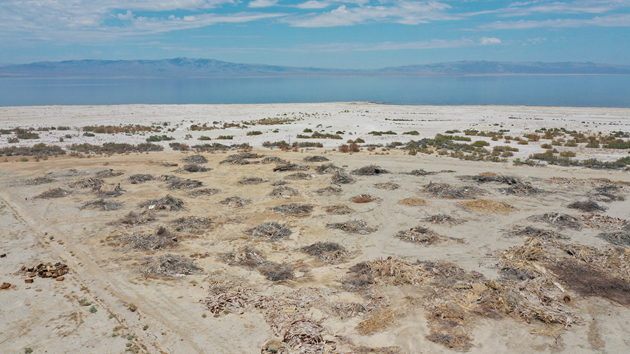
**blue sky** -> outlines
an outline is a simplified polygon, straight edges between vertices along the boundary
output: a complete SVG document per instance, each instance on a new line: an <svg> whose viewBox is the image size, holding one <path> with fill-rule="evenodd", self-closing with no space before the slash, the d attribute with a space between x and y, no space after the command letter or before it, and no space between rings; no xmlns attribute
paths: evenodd
<svg viewBox="0 0 630 354"><path fill-rule="evenodd" d="M0 63L22 63L79 59L159 59L179 57L208 58L243 63L361 69L465 60L518 61L587 61L614 64L630 64L630 0L526 1L459 0L454 1L369 0L334 1L322 0L81 0L0 0Z"/></svg>

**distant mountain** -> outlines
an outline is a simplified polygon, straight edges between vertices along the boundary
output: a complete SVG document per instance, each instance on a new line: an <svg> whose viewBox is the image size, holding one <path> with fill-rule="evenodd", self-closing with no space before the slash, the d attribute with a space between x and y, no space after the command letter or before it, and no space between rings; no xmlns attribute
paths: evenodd
<svg viewBox="0 0 630 354"><path fill-rule="evenodd" d="M233 63L209 59L176 58L161 60L79 60L56 62L40 62L16 65L0 65L0 77L234 77L257 76L342 76L365 75L379 76L414 75L507 75L530 74L630 74L630 66L566 62L561 63L464 61L456 62L395 67L372 70L354 70L277 66Z"/></svg>

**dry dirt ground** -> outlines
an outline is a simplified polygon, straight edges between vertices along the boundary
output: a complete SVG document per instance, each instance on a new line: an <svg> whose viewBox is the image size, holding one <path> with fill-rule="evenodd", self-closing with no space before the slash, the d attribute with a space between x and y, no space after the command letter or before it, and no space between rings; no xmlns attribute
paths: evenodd
<svg viewBox="0 0 630 354"><path fill-rule="evenodd" d="M19 163L17 156L0 165L0 255L0 281L11 285L0 291L0 352L5 353L272 353L448 353L459 350L474 353L625 353L630 349L630 293L628 285L628 244L613 245L597 235L622 230L629 213L630 174L577 168L515 166L485 162L471 162L433 156L381 155L253 150L260 155L275 156L310 168L304 171L273 172L275 164L252 163L243 165L219 163L232 153L205 153L207 172L177 172L188 153L171 152L76 158L66 156ZM612 265L598 270L618 281L616 286L581 289L575 280L563 274L558 265L578 263L596 267L584 257L574 260L566 246L577 244L615 253L603 258ZM598 225L581 221L581 229L562 228L529 219L533 216L556 212L593 220L592 214L567 207L570 203L590 199L607 208L594 214L610 216ZM374 163L390 172L376 175L353 175L353 184L330 185L333 175L316 173L315 167L330 162L349 172ZM511 186L500 182L480 183L460 176L482 175L514 176L542 192L530 195L510 195L499 190ZM482 194L465 199L442 198L424 190L431 183L447 183L455 187L472 186L482 189ZM30 276L20 268L33 266L39 262L64 263L70 270L63 280ZM90 188L80 188L71 184L111 168L115 173L103 179L100 195ZM551 240L508 235L517 226L531 226L552 232ZM504 251L532 243L537 252L544 249L547 255L523 256L515 266ZM268 221L288 225L291 235L247 231ZM182 210L164 210L156 203L138 204L169 195L184 201ZM161 266L175 268L171 276L149 270L147 263L166 255L180 256ZM195 229L182 229L172 221L189 215L212 220ZM271 209L291 202L313 207L302 215L286 215ZM152 214L153 221L138 226L118 222L131 212ZM352 233L326 226L353 220L364 221L365 232ZM342 247L336 254L319 249L307 254L302 248L320 242L333 242ZM200 181L204 185L190 189L168 189L175 177ZM101 210L82 207L103 197L105 202L121 203L119 210ZM434 224L424 219L437 214L447 214L462 222ZM54 187L71 192L59 198L35 198ZM425 239L422 230L402 238L398 233L421 226L437 237ZM150 174L156 179L134 184L127 179L134 174ZM593 194L596 188L609 188L616 196L613 201ZM326 207L343 204L351 209L344 215L330 214ZM298 191L270 195L280 181ZM304 156L326 155L328 162L303 162ZM220 203L231 196L251 201L240 207L235 203ZM331 186L342 189L335 194L321 196L318 190ZM48 176L49 183L29 185L26 180ZM406 174L415 169L440 172L424 176ZM193 197L189 193L204 188L219 190ZM259 184L238 183L251 176L263 179ZM512 303L499 296L512 286ZM305 173L304 179L286 178L297 172ZM145 237L138 250L130 240L139 239ZM182 259L192 261L197 268L186 268ZM542 278L534 291L527 284Z"/></svg>

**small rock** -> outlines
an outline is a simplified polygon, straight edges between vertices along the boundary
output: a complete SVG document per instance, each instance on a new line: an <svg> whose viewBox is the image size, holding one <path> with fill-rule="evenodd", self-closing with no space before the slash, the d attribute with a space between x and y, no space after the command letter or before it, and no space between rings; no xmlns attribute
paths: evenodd
<svg viewBox="0 0 630 354"><path fill-rule="evenodd" d="M6 282L3 282L1 286L0 284L0 290L2 290L7 289L11 287L11 284Z"/></svg>
<svg viewBox="0 0 630 354"><path fill-rule="evenodd" d="M6 257L6 253L2 254L0 254L0 258L5 258Z"/></svg>
<svg viewBox="0 0 630 354"><path fill-rule="evenodd" d="M61 281L65 280L65 277L61 276L58 277L54 279L57 281Z"/></svg>
<svg viewBox="0 0 630 354"><path fill-rule="evenodd" d="M29 284L34 282L35 281L31 278L32 279L27 279L23 280L25 281L25 283Z"/></svg>

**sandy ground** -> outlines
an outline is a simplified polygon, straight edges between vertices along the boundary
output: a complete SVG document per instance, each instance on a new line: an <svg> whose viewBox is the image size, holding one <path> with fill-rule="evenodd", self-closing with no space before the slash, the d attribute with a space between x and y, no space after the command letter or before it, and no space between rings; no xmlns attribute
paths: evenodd
<svg viewBox="0 0 630 354"><path fill-rule="evenodd" d="M285 177L295 172L273 172L274 164L220 164L232 152L204 153L209 171L193 173L175 171L192 152L170 152L74 158L67 156L24 162L15 157L0 165L0 255L0 282L12 285L0 291L0 352L5 353L94 353L148 352L153 353L259 353L272 339L289 348L285 329L274 329L283 319L263 305L244 307L239 311L210 312L203 302L220 278L239 283L238 289L257 296L288 296L302 290L315 300L277 307L274 311L287 315L297 314L322 325L320 343L326 342L329 353L451 353L455 350L428 339L433 321L422 302L426 286L374 284L370 292L352 291L342 285L354 264L391 257L413 264L417 261L449 261L467 272L479 272L488 282L500 278L499 260L501 252L524 244L525 238L505 236L515 225L549 226L529 221L528 217L549 212L566 213L577 217L588 214L566 207L574 201L585 200L594 187L602 185L601 177L619 183L621 196L630 193L629 173L575 168L515 166L511 164L463 161L439 156L410 156L390 150L389 155L373 155L366 151L349 155L329 151L340 143L325 140L326 150L290 152L255 148L252 152L310 166L311 180L292 180ZM416 130L429 137L449 129L500 129L496 124L524 131L544 126L597 131L628 130L630 110L522 107L436 107L386 106L364 103L296 105L39 107L0 107L0 127L107 124L196 123L217 120L229 122L289 115L304 118L293 124L261 128L269 131L261 136L247 137L243 129L234 129L234 143L248 142L256 147L273 136L291 135L321 123L327 132L342 130L371 142L403 141L400 132ZM579 321L568 326L524 320L516 316L471 317L466 329L471 340L470 353L626 353L630 347L630 309L619 302L579 293L563 282L564 293L572 296L570 307ZM488 192L481 199L506 203L511 207L507 212L475 211L461 207L461 200L437 198L423 190L430 183L444 182L455 186L474 185ZM323 163L306 163L303 158L314 155L324 156L348 172L374 163L391 173L373 176L354 176L356 183L341 186L340 195L322 196L315 191L331 185L331 174L318 174L313 169ZM255 248L273 262L289 265L294 268L294 279L274 283L255 269L226 263L222 255L245 247ZM124 194L107 200L122 203L120 210L104 211L80 208L99 197L89 189L72 188L69 184L110 168L123 174L103 179L108 190L119 184ZM147 276L141 268L147 257L174 254L193 260L203 271L172 277ZM146 210L137 204L169 194L185 201L184 211L155 211L155 222L133 227L114 223L129 213ZM479 184L457 178L486 172L518 177L545 192L528 196L504 195L499 183ZM140 250L124 248L118 237L135 234L153 234L160 225L170 229L178 240L172 249ZM340 264L328 264L299 250L318 241L337 242L350 253ZM63 281L37 277L29 284L21 266L32 266L39 262L65 262L71 268ZM564 242L608 249L614 246L595 236L606 230L586 227L580 230L555 230L570 238ZM243 232L270 220L290 225L292 235L272 242ZM445 237L445 241L429 245L407 242L396 237L397 232L422 225ZM189 197L190 190L169 190L165 175L202 181L203 187L219 189L215 195ZM214 224L200 233L178 232L170 221L187 216L209 217ZM326 228L327 224L360 219L377 231L362 235ZM625 200L598 202L607 208L601 215L630 220L630 203ZM305 216L286 216L269 209L287 203L309 204L314 209ZM392 314L390 320L366 334L358 330L362 322L381 310ZM276 187L271 183L284 180L300 194L289 198L269 195ZM466 223L433 225L422 220L435 214L448 214ZM358 303L375 309L341 314L330 309L336 304ZM33 198L57 186L72 192L66 197L50 199ZM113 140L140 143L145 136L97 136L99 142ZM330 215L324 208L341 204L353 209L349 215ZM235 195L252 201L240 208L219 202ZM400 133L397 137L371 137L367 131L392 129ZM130 184L129 176L142 173L158 178L141 184ZM47 175L55 180L50 183L27 186L26 180ZM417 168L429 171L449 171L423 177L406 174ZM369 194L375 201L358 205L351 201L359 194ZM400 199L423 198L427 204L416 206L400 204ZM265 182L248 186L237 182L246 177L261 177ZM398 183L398 190L377 189L375 183ZM183 128L166 134L181 138L191 132ZM213 137L226 133L225 129L201 132ZM414 119L410 121L391 121L384 118ZM602 157L616 153L602 150ZM43 139L55 140L54 132ZM78 136L72 142L90 138ZM269 132L279 127L280 133Z"/></svg>

